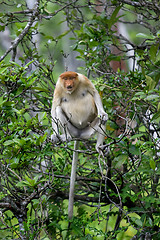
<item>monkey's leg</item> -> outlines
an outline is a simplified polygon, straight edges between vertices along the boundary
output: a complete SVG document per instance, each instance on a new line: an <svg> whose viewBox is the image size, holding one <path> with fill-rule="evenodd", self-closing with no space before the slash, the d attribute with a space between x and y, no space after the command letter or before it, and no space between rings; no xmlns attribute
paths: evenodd
<svg viewBox="0 0 160 240"><path fill-rule="evenodd" d="M97 140L96 147L95 147L98 153L99 152L100 154L101 149L99 149L103 146L104 142L106 128L106 124L99 124L98 128L97 129Z"/></svg>
<svg viewBox="0 0 160 240"><path fill-rule="evenodd" d="M91 137L96 133L97 135L97 139L96 148L97 152L100 152L100 146L102 146L104 141L105 134L106 128L106 123L103 122L103 125L101 119L98 118L98 116L91 124L90 122L90 126L86 127L86 128L81 130L80 138L85 139L87 139Z"/></svg>
<svg viewBox="0 0 160 240"><path fill-rule="evenodd" d="M51 136L51 138L55 143L59 141L59 140L63 141L72 140L72 137L79 137L79 130L71 124L67 118L66 118L65 114L60 106L59 105L56 109L56 117L57 123L53 125L56 125L55 129L56 133ZM58 125L62 131L63 134L61 135L59 135L58 130Z"/></svg>
<svg viewBox="0 0 160 240"><path fill-rule="evenodd" d="M90 125L85 128L80 130L79 129L80 134L80 138L85 139L87 139L91 137L96 133L100 135L104 135L106 126L106 122L105 124L104 121L102 125L102 120L100 118L96 117L91 123L88 124Z"/></svg>
<svg viewBox="0 0 160 240"><path fill-rule="evenodd" d="M79 137L83 139L87 139L91 137L96 133L97 129L97 125L99 121L99 119L98 118L94 118L96 119L85 128L80 130L80 136Z"/></svg>

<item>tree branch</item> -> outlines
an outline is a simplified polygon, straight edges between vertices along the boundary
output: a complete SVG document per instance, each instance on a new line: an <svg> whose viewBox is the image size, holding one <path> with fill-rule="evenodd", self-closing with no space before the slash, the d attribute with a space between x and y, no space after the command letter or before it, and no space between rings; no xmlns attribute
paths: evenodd
<svg viewBox="0 0 160 240"><path fill-rule="evenodd" d="M22 32L21 33L13 42L9 49L6 51L4 55L0 57L0 62L13 50L15 50L18 45L22 40L26 34L27 34L33 23L35 19L38 15L39 9L39 4L40 0L37 0L35 4L35 8L34 8L32 16L30 17L29 21Z"/></svg>

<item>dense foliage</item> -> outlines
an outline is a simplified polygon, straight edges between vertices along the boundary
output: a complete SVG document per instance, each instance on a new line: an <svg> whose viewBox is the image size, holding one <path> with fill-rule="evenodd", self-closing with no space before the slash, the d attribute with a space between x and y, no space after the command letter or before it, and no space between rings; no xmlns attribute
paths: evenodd
<svg viewBox="0 0 160 240"><path fill-rule="evenodd" d="M0 68L0 170L0 239L99 239L160 239L160 189L159 185L160 165L160 48L159 16L160 12L158 0L130 1L98 1L80 0L58 1L36 0L33 8L28 7L29 1L0 1L1 10L0 17L1 29ZM57 76L65 70L62 61L68 67L68 47L72 49L70 54L74 60L71 66L76 67L74 51L77 55L79 71L91 78L98 89L103 100L104 107L109 116L106 129L104 155L99 157L95 150L95 138L82 141L80 145L76 184L74 217L69 225L67 213L69 184L73 147L73 142L53 144L50 139L52 130L50 111L53 93ZM3 37L8 33L6 43ZM121 28L125 29L126 33L122 32Z"/></svg>

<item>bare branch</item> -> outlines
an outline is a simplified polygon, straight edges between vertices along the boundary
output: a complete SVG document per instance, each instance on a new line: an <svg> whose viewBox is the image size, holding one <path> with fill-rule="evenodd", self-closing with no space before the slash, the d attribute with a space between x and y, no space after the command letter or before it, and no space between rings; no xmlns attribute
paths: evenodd
<svg viewBox="0 0 160 240"><path fill-rule="evenodd" d="M29 21L24 29L19 36L15 39L10 47L5 53L4 55L0 57L0 63L12 50L15 51L15 50L20 42L21 42L24 37L28 32L29 30L32 26L36 17L38 16L39 8L39 0L37 0L35 6L34 10L33 11L32 15L29 20Z"/></svg>

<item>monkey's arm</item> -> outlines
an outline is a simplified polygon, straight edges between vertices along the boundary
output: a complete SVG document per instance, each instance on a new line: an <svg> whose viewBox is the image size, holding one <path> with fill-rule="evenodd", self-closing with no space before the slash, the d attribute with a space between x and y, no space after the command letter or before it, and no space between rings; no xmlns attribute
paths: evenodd
<svg viewBox="0 0 160 240"><path fill-rule="evenodd" d="M67 118L65 114L60 105L61 104L54 101L53 102L52 108L51 112L52 120L53 133L51 137L52 141L55 143L59 142L60 141L64 142L65 141L71 141L72 137L76 137L77 138L80 136L79 131L76 127L71 124L71 123ZM59 129L63 133L60 135Z"/></svg>
<svg viewBox="0 0 160 240"><path fill-rule="evenodd" d="M58 134L58 123L57 114L56 110L57 108L60 104L60 98L58 98L54 95L53 101L52 104L51 112L52 122L52 126L54 133L54 134Z"/></svg>
<svg viewBox="0 0 160 240"><path fill-rule="evenodd" d="M105 123L108 119L108 115L104 110L102 102L99 94L97 90L95 89L94 95L93 95L97 109L98 113L98 117L100 117Z"/></svg>
<svg viewBox="0 0 160 240"><path fill-rule="evenodd" d="M97 107L98 116L105 124L108 119L108 115L104 110L102 102L99 94L97 90L91 81L90 84L88 88L88 92L91 92L89 93L93 96L95 103L96 107Z"/></svg>

